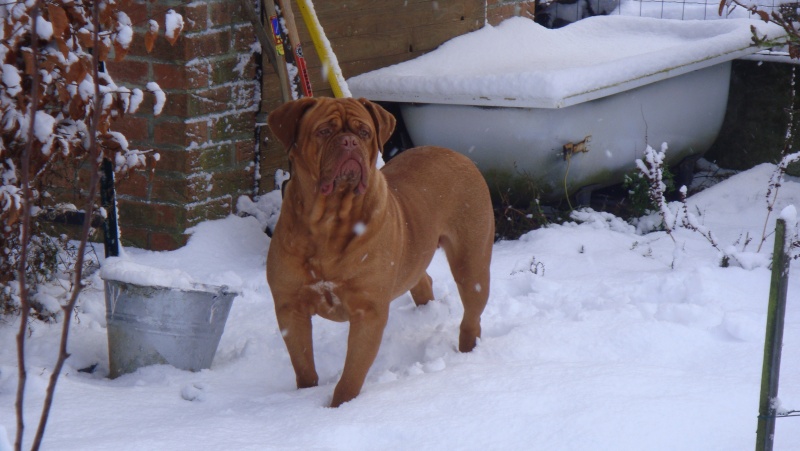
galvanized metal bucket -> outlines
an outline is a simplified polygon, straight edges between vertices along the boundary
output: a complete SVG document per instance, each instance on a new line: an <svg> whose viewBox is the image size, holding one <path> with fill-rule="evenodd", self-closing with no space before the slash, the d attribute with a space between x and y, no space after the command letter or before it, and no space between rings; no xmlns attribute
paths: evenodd
<svg viewBox="0 0 800 451"><path fill-rule="evenodd" d="M233 299L238 294L223 287L200 286L195 290L184 290L154 286L143 286L111 280L105 280L105 293L110 372L111 378L134 371L140 367L157 364L169 364L181 369L195 371L210 367L224 328Z"/></svg>

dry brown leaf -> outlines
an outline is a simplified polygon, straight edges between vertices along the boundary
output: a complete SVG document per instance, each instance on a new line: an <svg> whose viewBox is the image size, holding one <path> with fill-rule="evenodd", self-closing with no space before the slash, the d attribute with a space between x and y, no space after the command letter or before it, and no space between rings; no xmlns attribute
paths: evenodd
<svg viewBox="0 0 800 451"><path fill-rule="evenodd" d="M32 53L28 50L23 50L23 58L25 65L25 75L33 75L35 68L34 59Z"/></svg>
<svg viewBox="0 0 800 451"><path fill-rule="evenodd" d="M47 8L49 16L49 21L52 23L54 36L61 39L65 38L65 33L69 28L69 20L64 9L56 5L48 4Z"/></svg>
<svg viewBox="0 0 800 451"><path fill-rule="evenodd" d="M68 70L65 77L68 83L72 84L76 84L81 82L85 77L88 71L82 62L76 62L69 66Z"/></svg>
<svg viewBox="0 0 800 451"><path fill-rule="evenodd" d="M47 54L44 60L40 62L39 69L44 71L48 73L52 72L56 66L60 66L61 61L57 54L49 53L51 54Z"/></svg>
<svg viewBox="0 0 800 451"><path fill-rule="evenodd" d="M55 39L54 39L59 50L62 54L65 60L69 57L68 56L70 50L64 39L65 38L59 37L61 36L56 36Z"/></svg>
<svg viewBox="0 0 800 451"><path fill-rule="evenodd" d="M790 44L789 47L789 52L790 58L795 59L800 59L800 46L799 46L795 44Z"/></svg>
<svg viewBox="0 0 800 451"><path fill-rule="evenodd" d="M158 36L158 30L153 31L152 29L145 34L144 41L145 47L147 52L149 53L153 50L157 36Z"/></svg>
<svg viewBox="0 0 800 451"><path fill-rule="evenodd" d="M104 40L100 40L98 44L99 47L98 52L98 57L99 61L106 61L109 53L110 49L108 45Z"/></svg>
<svg viewBox="0 0 800 451"><path fill-rule="evenodd" d="M167 40L170 44L174 46L180 36L180 31L176 31L173 37L167 37L165 36Z"/></svg>
<svg viewBox="0 0 800 451"><path fill-rule="evenodd" d="M16 208L12 202L10 209L9 208L0 213L0 219L2 219L4 224L8 227L13 226L19 219L21 213L21 209Z"/></svg>
<svg viewBox="0 0 800 451"><path fill-rule="evenodd" d="M75 97L70 103L70 108L69 112L70 118L77 121L84 117L85 112L84 110L86 105L80 97Z"/></svg>
<svg viewBox="0 0 800 451"><path fill-rule="evenodd" d="M125 57L127 55L128 49L124 48L123 46L119 44L115 41L113 45L114 45L114 49L115 53L114 60L116 62L122 61Z"/></svg>
<svg viewBox="0 0 800 451"><path fill-rule="evenodd" d="M93 44L93 38L92 33L85 29L86 28L82 28L78 31L77 35L80 45L86 48L92 48Z"/></svg>
<svg viewBox="0 0 800 451"><path fill-rule="evenodd" d="M60 83L56 85L56 89L58 97L59 102L65 104L70 100L71 96L68 91L66 87L66 85Z"/></svg>
<svg viewBox="0 0 800 451"><path fill-rule="evenodd" d="M116 21L116 8L107 7L101 10L99 18L102 28L106 30L112 29Z"/></svg>

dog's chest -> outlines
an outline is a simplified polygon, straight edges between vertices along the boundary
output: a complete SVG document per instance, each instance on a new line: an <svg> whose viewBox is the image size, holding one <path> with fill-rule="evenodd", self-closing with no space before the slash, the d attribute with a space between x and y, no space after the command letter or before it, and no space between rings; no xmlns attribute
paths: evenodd
<svg viewBox="0 0 800 451"><path fill-rule="evenodd" d="M305 286L310 293L309 297L315 312L324 318L335 321L347 321L349 317L348 312L339 296L337 295L336 291L339 285L335 282L320 280Z"/></svg>

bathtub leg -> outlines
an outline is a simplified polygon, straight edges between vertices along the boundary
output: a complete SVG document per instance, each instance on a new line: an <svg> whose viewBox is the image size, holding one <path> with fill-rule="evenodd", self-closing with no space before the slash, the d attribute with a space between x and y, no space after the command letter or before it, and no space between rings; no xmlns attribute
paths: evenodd
<svg viewBox="0 0 800 451"><path fill-rule="evenodd" d="M590 206L592 195L595 189L597 189L599 185L593 184L581 188L576 192L574 196L576 200L577 207L586 207Z"/></svg>
<svg viewBox="0 0 800 451"><path fill-rule="evenodd" d="M700 156L695 155L684 158L679 164L678 163L675 180L675 187L679 188L683 186L689 187L693 181L696 164L700 157Z"/></svg>

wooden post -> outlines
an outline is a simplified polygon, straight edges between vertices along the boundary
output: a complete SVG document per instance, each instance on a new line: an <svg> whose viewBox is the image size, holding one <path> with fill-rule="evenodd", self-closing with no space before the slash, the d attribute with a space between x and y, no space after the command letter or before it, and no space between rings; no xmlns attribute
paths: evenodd
<svg viewBox="0 0 800 451"><path fill-rule="evenodd" d="M778 395L779 376L788 283L789 257L786 244L786 223L784 219L778 219L776 224L775 239L773 255L772 272L769 300L760 396L757 434L756 451L769 451L773 450L776 413L774 402Z"/></svg>
<svg viewBox="0 0 800 451"><path fill-rule="evenodd" d="M119 245L118 218L114 180L114 170L112 162L108 159L103 159L101 166L101 187L100 191L101 199L101 206L105 209L106 215L106 219L103 224L104 237L105 257L115 257L119 256Z"/></svg>

